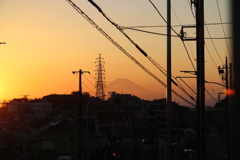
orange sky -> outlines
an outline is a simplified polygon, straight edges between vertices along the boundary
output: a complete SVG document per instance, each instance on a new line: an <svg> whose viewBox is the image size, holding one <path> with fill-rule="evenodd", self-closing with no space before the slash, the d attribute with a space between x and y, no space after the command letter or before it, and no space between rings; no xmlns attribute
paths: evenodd
<svg viewBox="0 0 240 160"><path fill-rule="evenodd" d="M65 94L78 90L78 78L70 72L81 69L85 71L90 71L92 75L87 75L83 76L83 91L87 91L94 95L96 90L92 87L95 83L94 79L95 61L100 52L104 58L106 72L106 84L118 78L126 78L150 90L157 92L160 96L165 95L166 89L136 65L78 13L64 0L43 0L39 1L27 0L23 1L15 0L1 0L0 5L0 41L8 44L0 44L0 101L23 97L21 95L29 95L29 98L40 98L45 95L54 93ZM166 25L164 22L148 1L142 1L116 0L114 2L111 0L94 0L110 18L116 23L122 26L137 26ZM87 1L74 1L90 18L129 53L148 69L164 82L166 82L166 77L160 72L112 25ZM166 36L154 35L131 30L124 30L130 37L156 61L163 67L166 68ZM219 75L216 66L223 65L226 55L230 60L228 49L225 40L213 40L214 44L208 38L206 43L214 62L213 62L207 51L205 55L206 63L206 80L221 83L221 79ZM182 43L180 39L172 37L172 74L175 76L193 76L179 72L183 70L193 71L193 68ZM178 19L182 25L190 24L194 24L194 19L187 0L186 1L172 0L172 25L179 25ZM220 23L219 13L217 8L216 1L205 1L205 23ZM225 0L218 0L221 13L222 22L230 22L228 13L229 5ZM212 25L208 27L211 37L224 37L223 31L221 25ZM211 95L216 99L219 92L222 92L224 88L218 85L210 84L205 85ZM166 17L166 1L152 0L164 17ZM196 57L195 46L196 42L186 42L189 54L195 65L194 57ZM166 33L166 27L160 27L156 28L138 28L145 30L162 33ZM183 79L194 89L196 89L195 85L196 79L193 78L189 79ZM206 105L213 105L216 101L211 98L206 93ZM224 26L226 37L230 37L229 29L230 25L225 24ZM187 104L173 94L173 100L183 105ZM195 30L188 30L188 36L195 36ZM173 27L178 33L181 27ZM206 30L205 32L206 37L209 37ZM230 47L230 41L228 43Z"/></svg>

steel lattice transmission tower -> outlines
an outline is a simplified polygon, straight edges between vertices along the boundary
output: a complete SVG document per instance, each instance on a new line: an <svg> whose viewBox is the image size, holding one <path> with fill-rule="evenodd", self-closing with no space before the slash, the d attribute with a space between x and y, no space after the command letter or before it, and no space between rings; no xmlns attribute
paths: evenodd
<svg viewBox="0 0 240 160"><path fill-rule="evenodd" d="M101 55L100 53L98 58L95 59L98 60L94 63L97 63L96 67L98 68L94 71L96 72L95 75L97 75L96 80L96 97L100 97L103 101L105 98L105 81L104 83L105 78L104 75L105 75L104 71L105 73L104 65L102 64L106 63L102 60L105 59L101 57Z"/></svg>

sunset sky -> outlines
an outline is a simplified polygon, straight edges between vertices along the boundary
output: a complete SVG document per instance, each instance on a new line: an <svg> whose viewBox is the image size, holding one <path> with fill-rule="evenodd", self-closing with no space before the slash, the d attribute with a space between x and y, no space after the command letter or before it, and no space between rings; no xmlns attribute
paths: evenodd
<svg viewBox="0 0 240 160"><path fill-rule="evenodd" d="M83 85L83 92L90 92L91 95L95 95L94 81L96 65L95 61L100 52L105 62L105 70L106 84L111 82L119 78L126 78L143 87L156 93L162 99L165 95L167 89L146 73L107 39L85 19L65 0L0 0L0 42L7 42L0 45L0 101L23 97L23 95L29 95L28 98L40 98L49 94L67 94L78 90L78 77L71 72L81 69L84 71L88 71L92 74L84 74L82 78ZM99 5L105 14L118 25L127 27L138 26L162 26L160 27L153 27L135 28L142 30L166 34L166 24L164 21L148 0L95 0L94 2ZM135 47L118 29L105 19L97 9L86 0L74 0L73 2L85 12L92 20L133 57L162 81L166 83L166 77L138 51ZM209 0L205 2L205 23L209 24L205 30L205 37L218 38L231 37L230 30L230 24L231 20L229 15L230 5L227 0ZM222 83L221 76L219 76L217 66L222 66L225 62L227 56L229 64L231 61L231 44L230 39L206 39L205 58L205 69L206 67L205 79L210 82ZM128 29L123 31L152 58L164 68L166 69L166 36L147 33ZM187 53L181 40L177 37L172 37L172 75L176 77L194 77L190 74L179 71L194 71L191 62L188 57L189 54L196 68L196 41L191 41L185 42L188 52ZM176 25L195 25L194 12L194 7L190 7L189 0L172 0L172 23L174 30L179 34L181 27ZM218 93L225 91L222 86L214 84L205 84L206 88L213 98L206 93L206 106L213 106L218 98ZM166 20L166 12L167 0L152 0L152 1ZM196 78L185 78L183 79L192 89L196 90ZM192 106L181 99L173 94L173 100L182 105ZM191 37L197 36L195 29L186 29L187 35ZM190 101L192 100L184 95L184 93L173 86L175 91ZM190 95L195 97L194 93L183 83L181 83ZM213 25L213 23L221 23L221 19L224 24L217 24ZM176 34L172 30L172 36Z"/></svg>

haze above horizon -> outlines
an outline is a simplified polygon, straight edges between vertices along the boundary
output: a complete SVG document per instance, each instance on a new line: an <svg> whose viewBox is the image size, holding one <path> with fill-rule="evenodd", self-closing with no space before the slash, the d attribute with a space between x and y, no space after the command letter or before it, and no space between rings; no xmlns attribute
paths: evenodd
<svg viewBox="0 0 240 160"><path fill-rule="evenodd" d="M126 78L150 91L157 92L163 97L165 96L166 88L155 79L150 76L125 55L85 19L68 4L66 0L54 0L50 1L46 0L37 1L27 0L23 1L15 0L2 0L0 3L0 32L1 42L7 42L0 45L0 55L1 59L0 70L0 101L16 98L20 98L24 95L29 95L29 98L39 98L45 95L56 93L57 94L69 94L73 91L78 91L78 76L72 74L72 71L76 71L80 69L84 71L90 71L91 74L83 74L82 79L83 91L90 92L91 95L95 95L95 62L100 52L105 62L105 70L106 84L120 78ZM95 0L95 2L112 21L120 26L129 27L129 29L124 28L124 32L137 44L153 59L164 68L166 68L166 30L166 24L151 4L150 1L139 1L137 2L126 0L105 1ZM225 65L225 58L228 57L228 62L231 63L230 50L231 39L213 39L216 38L222 38L231 37L230 31L231 23L229 12L230 9L229 2L222 0L205 1L205 23L208 24L205 28L205 37L210 39L206 39L205 58L206 80L212 82L223 83L222 78L218 73L217 67ZM104 31L133 57L166 84L166 77L137 50L133 44L114 26L106 20L98 10L87 1L72 1L78 6ZM182 41L177 37L172 37L172 73L174 77L193 77L193 75L181 72L179 71L194 71L191 60L196 67L196 41L185 42L187 52ZM172 21L173 29L179 33L181 29L181 25L195 25L194 12L194 7L189 4L189 0L182 1L172 0ZM206 94L206 106L213 106L216 102L218 98L218 93L222 93L224 89L222 86L214 84L205 84L206 88L210 95ZM152 0L152 1L166 20L166 1ZM196 90L196 78L184 78L183 80L194 90ZM173 100L180 104L190 106L184 100L173 94ZM180 83L192 97L197 96L178 78ZM192 102L187 95L178 88L173 86L175 91L182 96ZM186 29L185 31L189 37L195 37L195 29ZM156 32L164 35L159 35L142 32L133 29ZM177 35L172 31L173 36Z"/></svg>

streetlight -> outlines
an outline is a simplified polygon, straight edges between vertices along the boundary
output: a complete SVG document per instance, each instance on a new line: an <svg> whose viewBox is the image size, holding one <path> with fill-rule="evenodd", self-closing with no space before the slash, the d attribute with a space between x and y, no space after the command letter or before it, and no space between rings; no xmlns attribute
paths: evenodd
<svg viewBox="0 0 240 160"><path fill-rule="evenodd" d="M87 134L85 135L87 135L87 139L85 140L87 140L86 145L87 143L87 151L88 149L88 107L91 101L97 98L104 97L105 95L101 96L94 97L88 101L87 106L86 104L87 114L87 127L86 125L87 129L86 130ZM86 155L86 160L88 160L88 151Z"/></svg>

